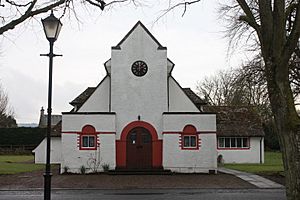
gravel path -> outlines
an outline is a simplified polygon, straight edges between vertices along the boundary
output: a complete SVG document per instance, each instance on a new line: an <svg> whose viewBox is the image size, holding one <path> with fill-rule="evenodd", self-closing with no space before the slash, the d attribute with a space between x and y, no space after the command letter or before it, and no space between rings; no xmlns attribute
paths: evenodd
<svg viewBox="0 0 300 200"><path fill-rule="evenodd" d="M224 174L220 173L216 175L200 174L184 174L162 175L109 175L105 174L89 175L58 175L58 169L53 169L52 184L52 188L87 188L110 189L158 188L229 188L254 188L256 187L232 175ZM0 190L26 189L35 188L43 188L43 171L35 171L35 172L10 175L0 175Z"/></svg>

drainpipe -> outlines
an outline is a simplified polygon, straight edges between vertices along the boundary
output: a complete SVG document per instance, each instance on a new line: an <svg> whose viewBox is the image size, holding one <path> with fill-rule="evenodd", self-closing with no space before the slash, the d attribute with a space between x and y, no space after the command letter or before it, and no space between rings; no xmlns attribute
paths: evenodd
<svg viewBox="0 0 300 200"><path fill-rule="evenodd" d="M260 164L262 164L262 141L263 137L261 137L260 140Z"/></svg>

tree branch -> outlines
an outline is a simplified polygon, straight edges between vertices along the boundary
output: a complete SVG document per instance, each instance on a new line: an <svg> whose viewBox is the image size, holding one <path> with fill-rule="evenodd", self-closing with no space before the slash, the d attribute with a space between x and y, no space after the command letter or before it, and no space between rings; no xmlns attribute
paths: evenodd
<svg viewBox="0 0 300 200"><path fill-rule="evenodd" d="M171 11L177 8L178 7L184 6L184 11L183 9L182 18L185 14L187 9L187 6L200 2L202 0L195 0L193 1L187 1L186 3L186 1L178 3L172 6L170 5L172 4L169 4L169 8L166 9L162 11L163 13L158 17L157 18L155 21L156 22L160 19L166 15Z"/></svg>
<svg viewBox="0 0 300 200"><path fill-rule="evenodd" d="M34 2L29 2L25 4L17 4L16 2L9 0L7 0L5 1L11 5L19 7L26 7L33 3Z"/></svg>
<svg viewBox="0 0 300 200"><path fill-rule="evenodd" d="M100 0L96 0L97 2L98 3L91 1L93 0L85 0L92 5L97 7L101 9L103 11L104 8L106 4L104 1Z"/></svg>
<svg viewBox="0 0 300 200"><path fill-rule="evenodd" d="M295 20L293 25L292 30L290 34L287 39L286 43L284 47L284 52L283 50L284 57L289 59L292 54L295 50L298 44L299 39L300 35L300 4L298 1L298 4L296 8L296 15Z"/></svg>
<svg viewBox="0 0 300 200"><path fill-rule="evenodd" d="M260 27L257 23L255 18L250 8L246 2L245 0L237 0L238 3L246 15L247 16L240 16L240 18L239 19L246 22L247 23L253 28L254 28L257 33L259 40L261 40L261 31Z"/></svg>
<svg viewBox="0 0 300 200"><path fill-rule="evenodd" d="M63 4L67 0L60 0L54 3L36 10L32 11L37 1L38 0L33 0L30 5L27 9L25 13L18 18L14 20L11 21L5 25L1 27L0 28L0 35L1 35L5 32L9 30L14 29L15 27L23 22L29 18L39 14L42 13L46 12L58 6Z"/></svg>

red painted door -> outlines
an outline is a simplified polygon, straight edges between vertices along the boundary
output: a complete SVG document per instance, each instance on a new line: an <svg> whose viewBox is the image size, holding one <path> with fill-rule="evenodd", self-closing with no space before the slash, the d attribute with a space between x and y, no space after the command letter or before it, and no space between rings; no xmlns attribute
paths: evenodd
<svg viewBox="0 0 300 200"><path fill-rule="evenodd" d="M148 169L152 167L152 137L148 130L144 128L140 127L138 127L131 130L127 137L126 154L126 160L127 168L132 169Z"/></svg>

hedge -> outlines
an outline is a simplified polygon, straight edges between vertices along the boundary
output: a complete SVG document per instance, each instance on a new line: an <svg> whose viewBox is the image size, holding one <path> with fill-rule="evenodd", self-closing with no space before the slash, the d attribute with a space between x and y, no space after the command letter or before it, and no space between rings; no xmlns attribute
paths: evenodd
<svg viewBox="0 0 300 200"><path fill-rule="evenodd" d="M20 127L18 128L0 128L0 145L38 145L45 137L47 128L32 128L24 127Z"/></svg>

